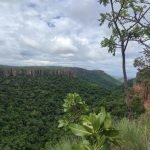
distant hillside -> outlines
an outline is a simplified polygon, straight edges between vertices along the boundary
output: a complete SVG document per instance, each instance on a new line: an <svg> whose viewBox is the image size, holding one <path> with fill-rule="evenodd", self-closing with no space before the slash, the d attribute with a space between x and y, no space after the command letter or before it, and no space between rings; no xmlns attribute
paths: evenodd
<svg viewBox="0 0 150 150"><path fill-rule="evenodd" d="M80 68L74 67L66 67L48 66L43 66L31 67L33 66L27 67L18 67L4 66L0 66L0 75L1 77L5 76L31 76L36 77L41 76L58 75L62 76L63 75L70 77L77 78L79 78L83 80L97 84L106 88L115 87L115 86L120 85L120 81L119 81L107 74L103 71L99 70L88 70Z"/></svg>

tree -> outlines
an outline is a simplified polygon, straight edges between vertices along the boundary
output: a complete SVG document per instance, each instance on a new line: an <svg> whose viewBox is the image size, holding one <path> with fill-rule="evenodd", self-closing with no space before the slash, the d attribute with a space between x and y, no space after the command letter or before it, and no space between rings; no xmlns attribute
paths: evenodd
<svg viewBox="0 0 150 150"><path fill-rule="evenodd" d="M148 46L147 41L148 43L150 33L149 26L149 20L145 17L147 16L149 11L150 11L149 2L148 2L144 0L99 0L100 4L102 4L106 7L108 7L108 11L106 13L102 13L101 12L99 22L100 20L100 26L104 24L105 22L105 26L107 24L111 31L111 34L109 38L104 38L104 39L101 43L102 48L103 47L108 47L108 52L113 53L114 56L115 54L117 49L121 49L122 59L122 65L124 80L124 88L126 97L125 99L128 107L129 119L131 116L131 111L130 102L131 104L129 93L128 83L128 79L126 69L126 52L129 42L135 41L143 45Z"/></svg>
<svg viewBox="0 0 150 150"><path fill-rule="evenodd" d="M147 48L146 47L142 53L143 53L143 56L141 56L135 59L134 63L134 67L137 67L138 69L137 78L136 76L136 81L140 81L148 83L146 84L150 83L150 49Z"/></svg>

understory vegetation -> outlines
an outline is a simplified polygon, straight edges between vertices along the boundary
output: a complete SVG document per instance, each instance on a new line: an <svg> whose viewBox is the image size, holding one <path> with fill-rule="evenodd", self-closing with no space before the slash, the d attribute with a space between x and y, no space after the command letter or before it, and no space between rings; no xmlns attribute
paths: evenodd
<svg viewBox="0 0 150 150"><path fill-rule="evenodd" d="M67 133L69 128L70 132L71 130L74 137L63 138L55 145L51 145L47 142L46 149L47 150L79 150L77 149L84 150L111 150L109 149L115 150L119 149L124 150L149 150L150 146L150 113L148 112L139 116L138 119L133 119L135 120L130 121L126 118L124 118L120 120L118 120L112 124L112 120L110 114L106 112L104 108L102 106L99 113L98 114L94 113L91 113L87 115L88 107L78 94L74 93L75 94L68 94L68 95L63 106L64 107L64 111L65 113L63 119L59 120L59 127L63 127ZM78 111L78 114L74 113Z"/></svg>
<svg viewBox="0 0 150 150"><path fill-rule="evenodd" d="M126 118L123 119L114 124L115 128L118 129L120 134L119 135L122 140L121 141L120 147L112 146L111 149L114 150L120 150L118 149L125 150L149 150L150 148L150 113L148 113L141 115L139 118L132 121L130 121ZM74 144L77 144L79 140L76 138L67 137L65 138L64 138L55 145L46 145L46 150L71 150L71 146Z"/></svg>

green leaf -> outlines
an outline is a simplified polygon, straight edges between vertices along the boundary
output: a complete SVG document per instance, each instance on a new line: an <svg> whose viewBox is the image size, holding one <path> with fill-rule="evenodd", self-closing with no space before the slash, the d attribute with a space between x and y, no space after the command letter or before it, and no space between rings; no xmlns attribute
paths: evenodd
<svg viewBox="0 0 150 150"><path fill-rule="evenodd" d="M91 135L93 133L88 132L83 126L76 124L72 124L74 125L70 125L70 128L73 133L77 136L78 136L82 137Z"/></svg>
<svg viewBox="0 0 150 150"><path fill-rule="evenodd" d="M100 108L100 112L97 116L97 117L99 121L99 126L101 126L104 122L106 116L106 112L104 107L102 107Z"/></svg>
<svg viewBox="0 0 150 150"><path fill-rule="evenodd" d="M106 136L104 135L102 135L102 136L98 138L98 145L102 147L104 144L106 140Z"/></svg>
<svg viewBox="0 0 150 150"><path fill-rule="evenodd" d="M89 118L92 125L95 131L96 130L99 128L99 122L97 122L96 114L94 113L90 113Z"/></svg>
<svg viewBox="0 0 150 150"><path fill-rule="evenodd" d="M108 113L107 112L106 118L104 122L104 127L107 129L111 127L112 123L112 119L110 114Z"/></svg>
<svg viewBox="0 0 150 150"><path fill-rule="evenodd" d="M116 49L116 40L115 36L111 35L110 38L104 38L103 42L102 40L101 42L101 46L104 47L108 47L108 52L113 53L111 54L115 55Z"/></svg>
<svg viewBox="0 0 150 150"><path fill-rule="evenodd" d="M88 116L83 115L85 116L81 116L81 118L80 118L83 126L84 126L86 130L92 133L94 132L94 130L92 124L90 120L90 117Z"/></svg>
<svg viewBox="0 0 150 150"><path fill-rule="evenodd" d="M61 119L57 122L59 122L58 128L65 127L68 125L68 120L64 119Z"/></svg>
<svg viewBox="0 0 150 150"><path fill-rule="evenodd" d="M109 5L109 0L99 0L100 4L103 4L105 7L108 3Z"/></svg>

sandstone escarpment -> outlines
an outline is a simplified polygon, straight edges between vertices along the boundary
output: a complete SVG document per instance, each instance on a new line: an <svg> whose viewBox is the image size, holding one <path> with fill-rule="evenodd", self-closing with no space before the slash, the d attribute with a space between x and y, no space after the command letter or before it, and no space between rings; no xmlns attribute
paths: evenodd
<svg viewBox="0 0 150 150"><path fill-rule="evenodd" d="M18 76L28 76L37 77L42 76L57 75L63 75L71 77L75 77L76 75L76 70L73 70L69 68L64 68L62 69L58 68L60 69L55 68L49 69L37 68L39 67L33 68L27 68L29 67L23 68L19 68L19 67L17 68L13 67L11 68L0 68L0 76L2 77L15 76L13 77Z"/></svg>
<svg viewBox="0 0 150 150"><path fill-rule="evenodd" d="M136 82L135 84L134 82L133 89L134 93L138 96L139 96L139 97L142 101L144 105L144 107L146 111L150 111L150 83L140 83Z"/></svg>
<svg viewBox="0 0 150 150"><path fill-rule="evenodd" d="M134 95L135 93L142 101L144 105L146 111L150 111L150 72L149 68L145 70L141 70L143 71L137 73L137 76L136 81L133 86Z"/></svg>

